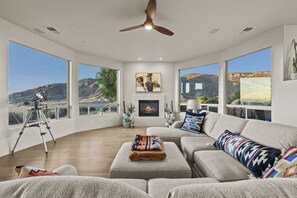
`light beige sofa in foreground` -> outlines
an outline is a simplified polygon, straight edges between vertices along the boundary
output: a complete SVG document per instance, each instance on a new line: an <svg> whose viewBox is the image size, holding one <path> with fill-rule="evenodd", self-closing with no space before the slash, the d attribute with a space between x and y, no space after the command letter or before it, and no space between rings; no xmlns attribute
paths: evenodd
<svg viewBox="0 0 297 198"><path fill-rule="evenodd" d="M107 179L94 177L74 176L47 176L43 177L35 177L13 180L4 182L0 182L0 198L39 198L43 197L56 198L92 198L96 197L105 198L118 198L116 197L129 198L189 198L193 197L198 198L220 197L237 198L256 198L271 197L269 198L280 197L285 198L287 197L292 198L296 197L297 191L297 179L274 179L252 180L236 182L230 182L220 183L213 179L208 178L188 179L153 179L148 181L139 179Z"/></svg>
<svg viewBox="0 0 297 198"><path fill-rule="evenodd" d="M183 121L179 121L174 124L174 128L158 127L151 127L147 128L147 135L153 135L160 136L165 141L171 141L176 143L181 149L185 157L192 168L192 173L193 177L210 177L222 182L245 180L250 179L251 172L238 161L223 151L219 150L212 146L216 139L227 130L263 145L275 148L282 150L286 150L293 146L297 146L297 128L289 126L256 120L247 120L227 115L222 115L217 113L209 112L206 116L202 127L203 133L197 134L190 133L179 129Z"/></svg>

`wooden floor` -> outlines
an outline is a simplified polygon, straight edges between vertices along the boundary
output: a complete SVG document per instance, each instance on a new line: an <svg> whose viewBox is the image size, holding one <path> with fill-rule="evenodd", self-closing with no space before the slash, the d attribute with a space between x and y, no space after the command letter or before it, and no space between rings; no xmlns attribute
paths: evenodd
<svg viewBox="0 0 297 198"><path fill-rule="evenodd" d="M78 169L79 175L90 176L108 177L108 172L114 158L122 143L132 141L136 134L145 134L145 128L126 129L120 126L118 127L114 127L89 131L73 134L57 139L57 143L55 145L52 141L47 143L49 152L48 155L45 155L44 148L42 144L17 152L13 155L8 155L0 158L0 181L8 180L18 178L14 170L14 166L19 165L28 165L43 168L48 170L52 170L60 166L67 164L73 165Z"/></svg>

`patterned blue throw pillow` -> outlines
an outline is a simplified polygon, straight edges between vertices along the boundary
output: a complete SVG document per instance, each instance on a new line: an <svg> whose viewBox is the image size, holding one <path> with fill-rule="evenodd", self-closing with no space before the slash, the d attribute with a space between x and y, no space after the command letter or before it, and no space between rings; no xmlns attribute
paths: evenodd
<svg viewBox="0 0 297 198"><path fill-rule="evenodd" d="M257 177L261 177L272 167L277 163L278 159L277 157L282 153L279 149L272 148L258 144L241 136L234 134L227 130L215 141L214 146L224 151L236 159L242 164L246 167Z"/></svg>
<svg viewBox="0 0 297 198"><path fill-rule="evenodd" d="M189 132L194 133L198 133L202 132L202 126L204 119L206 115L206 113L205 112L201 113L196 113L186 112L185 118L183 124L180 129Z"/></svg>

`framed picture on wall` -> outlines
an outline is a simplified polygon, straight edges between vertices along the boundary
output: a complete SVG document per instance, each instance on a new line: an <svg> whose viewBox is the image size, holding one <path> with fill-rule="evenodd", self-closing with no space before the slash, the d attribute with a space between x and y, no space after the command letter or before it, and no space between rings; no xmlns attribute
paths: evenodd
<svg viewBox="0 0 297 198"><path fill-rule="evenodd" d="M136 92L142 93L151 92L161 92L162 81L162 77L161 73L145 72L141 73L136 73L135 77L136 87Z"/></svg>

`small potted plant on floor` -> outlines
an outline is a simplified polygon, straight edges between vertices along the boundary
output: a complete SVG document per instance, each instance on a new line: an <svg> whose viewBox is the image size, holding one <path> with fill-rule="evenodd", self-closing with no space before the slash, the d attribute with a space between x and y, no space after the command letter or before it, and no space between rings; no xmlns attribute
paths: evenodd
<svg viewBox="0 0 297 198"><path fill-rule="evenodd" d="M291 78L292 80L296 80L297 78L297 44L295 40L295 38L292 43L293 45L294 50L293 65L292 64L293 73L291 74Z"/></svg>
<svg viewBox="0 0 297 198"><path fill-rule="evenodd" d="M128 108L126 112L125 102L124 101L124 106L123 121L123 126L126 128L130 128L132 119L133 119L133 114L135 111L135 107L131 102L129 107Z"/></svg>

